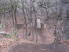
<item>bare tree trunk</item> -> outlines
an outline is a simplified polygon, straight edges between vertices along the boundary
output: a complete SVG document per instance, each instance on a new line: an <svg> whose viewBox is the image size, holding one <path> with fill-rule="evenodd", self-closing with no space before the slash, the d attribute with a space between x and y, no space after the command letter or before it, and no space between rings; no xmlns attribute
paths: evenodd
<svg viewBox="0 0 69 52"><path fill-rule="evenodd" d="M24 19L25 20L24 23L26 25L26 29L25 38L27 39L28 28L27 25L27 19L24 8L24 2L25 1L21 0L22 6L22 8Z"/></svg>
<svg viewBox="0 0 69 52"><path fill-rule="evenodd" d="M11 9L12 14L11 18L12 16L12 20L13 26L14 28L14 18L13 13L13 9Z"/></svg>
<svg viewBox="0 0 69 52"><path fill-rule="evenodd" d="M48 8L49 4L49 0L46 2L46 7L45 8L47 15L46 13L47 17L46 21L50 20L49 19L49 13Z"/></svg>
<svg viewBox="0 0 69 52"><path fill-rule="evenodd" d="M6 16L5 18L6 15L5 10L6 12L5 5L5 1L4 4L4 21L3 22L5 27L6 25ZM6 27L4 30L6 31Z"/></svg>
<svg viewBox="0 0 69 52"><path fill-rule="evenodd" d="M15 5L14 14L14 15L15 27L16 29L17 20L16 16L17 8Z"/></svg>
<svg viewBox="0 0 69 52"><path fill-rule="evenodd" d="M30 0L30 16L32 20L32 27L31 32L32 30L31 34L32 32L32 40L34 40L34 34L33 23L33 19L32 12L33 14L32 7L33 9L33 4L32 0Z"/></svg>
<svg viewBox="0 0 69 52"><path fill-rule="evenodd" d="M34 36L35 35L35 42L37 45L38 39L37 28L36 24L37 24L36 20L37 22L37 15L36 17L37 10L36 12L34 4L35 0L31 0L32 2L31 6L32 5L33 12L32 10L34 16L32 16L33 21L32 21L34 25L35 29L33 30L35 30L35 34L34 33L33 38Z"/></svg>
<svg viewBox="0 0 69 52"><path fill-rule="evenodd" d="M10 0L11 4L11 14L13 26L13 28L15 23L14 22L14 10L13 12L14 9L12 0Z"/></svg>
<svg viewBox="0 0 69 52"><path fill-rule="evenodd" d="M14 27L16 28L17 20L16 18L17 6L15 2L17 1L14 0L14 5L12 1L13 0L10 0L11 4L11 9L12 15L13 27Z"/></svg>

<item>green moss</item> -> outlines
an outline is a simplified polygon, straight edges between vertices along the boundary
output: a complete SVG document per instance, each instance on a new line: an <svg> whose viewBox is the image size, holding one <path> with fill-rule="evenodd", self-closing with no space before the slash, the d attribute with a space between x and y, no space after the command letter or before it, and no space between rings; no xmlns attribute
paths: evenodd
<svg viewBox="0 0 69 52"><path fill-rule="evenodd" d="M1 7L0 9L0 13L1 15L3 11Z"/></svg>
<svg viewBox="0 0 69 52"><path fill-rule="evenodd" d="M15 35L16 35L18 31L15 29L11 32L11 33L6 35L5 37L8 38L15 39Z"/></svg>

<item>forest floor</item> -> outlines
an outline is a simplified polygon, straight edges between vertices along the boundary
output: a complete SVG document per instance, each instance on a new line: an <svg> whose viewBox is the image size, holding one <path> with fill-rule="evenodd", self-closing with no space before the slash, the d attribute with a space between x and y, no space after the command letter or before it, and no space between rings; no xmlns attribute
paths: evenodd
<svg viewBox="0 0 69 52"><path fill-rule="evenodd" d="M23 34L25 31L24 31L24 27L19 26L19 29L18 29L18 34L17 34L18 35L18 38L17 39L14 39L13 38L11 39L11 38L0 37L0 52L69 52L69 48L68 45L62 43L62 44L57 44L56 42L55 44L52 43L54 42L54 38L56 37L53 34L54 33L54 29L55 29L54 26L52 26L53 22L51 22L52 24L49 25L46 25L46 27L44 28L43 34L41 35L41 33L40 32L38 33L38 31L37 32L34 32L34 35L37 34L39 36L38 42L40 42L41 43L43 41L43 43L42 44L39 44L40 43L36 44L36 42L35 41L30 41L31 40L31 37L29 35L30 39L28 40L23 39L23 35L25 35ZM8 25L6 26L6 31L10 33L12 30L13 29L13 25L11 25L12 24L12 20L10 18L6 18L6 24ZM21 25L23 24L23 20L22 17L21 18L20 17L16 19L18 20L18 24ZM9 19L7 20L7 19ZM56 23L54 22L54 23ZM45 43L47 43L45 44ZM60 26L60 25L59 25ZM59 28L60 29L60 28ZM32 30L31 30L32 31ZM44 40L44 41L43 40Z"/></svg>
<svg viewBox="0 0 69 52"><path fill-rule="evenodd" d="M49 45L41 44L37 45L33 44L21 43L23 44L19 44L12 47L11 48L9 51L10 52L69 52L69 47L62 44L54 44L56 45L53 44Z"/></svg>
<svg viewBox="0 0 69 52"><path fill-rule="evenodd" d="M0 41L0 52L69 52L69 46L62 43L59 44L58 43L53 43L53 44L46 45L46 44L35 44L26 40L25 41L22 41L22 40L21 41L16 41L11 39L6 39L4 38L4 40L2 39L3 41L2 42ZM3 42L4 41L4 42Z"/></svg>
<svg viewBox="0 0 69 52"><path fill-rule="evenodd" d="M63 43L65 42L58 43L46 44L39 44L31 41L25 40L17 40L5 38L1 38L0 41L0 52L69 52L69 42L68 44L64 44L67 42Z"/></svg>

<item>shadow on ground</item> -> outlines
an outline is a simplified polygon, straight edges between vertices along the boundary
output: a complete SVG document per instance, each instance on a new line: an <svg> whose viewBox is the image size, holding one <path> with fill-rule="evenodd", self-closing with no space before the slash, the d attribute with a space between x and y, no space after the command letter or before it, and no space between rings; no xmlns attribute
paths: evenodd
<svg viewBox="0 0 69 52"><path fill-rule="evenodd" d="M38 45L31 44L23 43L24 44L19 44L11 47L11 49L7 52L69 52L69 47L66 46L62 44L57 44L45 45L44 44ZM55 45L55 46L54 47L54 45Z"/></svg>

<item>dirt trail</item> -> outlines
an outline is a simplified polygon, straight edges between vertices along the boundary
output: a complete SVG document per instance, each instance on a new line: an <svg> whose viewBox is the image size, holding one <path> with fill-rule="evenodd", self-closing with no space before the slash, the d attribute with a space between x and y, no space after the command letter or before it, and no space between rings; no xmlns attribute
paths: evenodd
<svg viewBox="0 0 69 52"><path fill-rule="evenodd" d="M69 52L69 47L66 46L62 44L55 45L57 46L55 48L54 45L50 44L52 45L44 45L46 44L39 45L31 44L21 43L23 44L19 44L12 47L11 48L8 52Z"/></svg>

